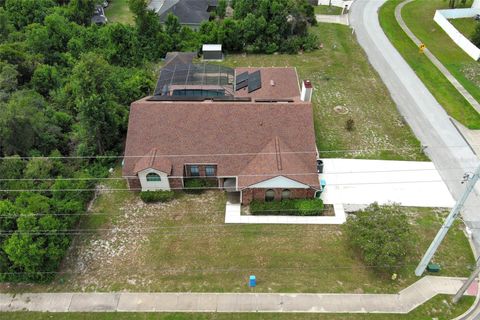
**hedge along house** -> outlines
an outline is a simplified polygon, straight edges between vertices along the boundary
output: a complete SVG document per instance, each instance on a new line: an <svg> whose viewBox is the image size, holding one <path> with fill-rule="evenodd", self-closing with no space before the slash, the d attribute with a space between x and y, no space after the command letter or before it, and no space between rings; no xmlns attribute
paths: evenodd
<svg viewBox="0 0 480 320"><path fill-rule="evenodd" d="M244 205L255 199L270 201L288 198L312 198L319 195L320 188L316 165L317 153L313 123L312 105L309 101L312 89L309 82L304 82L301 95L295 68L241 68L229 71L217 66L192 66L178 65L172 69L182 70L178 75L170 69L157 84L156 95L144 98L131 104L123 172L130 188L136 190L175 190L184 188L188 179L208 179L213 187L235 193Z"/></svg>

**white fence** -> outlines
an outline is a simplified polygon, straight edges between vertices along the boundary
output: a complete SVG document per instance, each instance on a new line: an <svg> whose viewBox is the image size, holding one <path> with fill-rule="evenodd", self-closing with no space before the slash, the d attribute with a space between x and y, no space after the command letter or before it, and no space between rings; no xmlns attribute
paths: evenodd
<svg viewBox="0 0 480 320"><path fill-rule="evenodd" d="M447 19L469 18L473 18L476 14L480 14L480 9L468 8L466 9L457 9L441 10L437 10L434 17L434 21L444 30L455 43L471 57L475 60L480 60L480 49L476 46L466 37L453 26Z"/></svg>

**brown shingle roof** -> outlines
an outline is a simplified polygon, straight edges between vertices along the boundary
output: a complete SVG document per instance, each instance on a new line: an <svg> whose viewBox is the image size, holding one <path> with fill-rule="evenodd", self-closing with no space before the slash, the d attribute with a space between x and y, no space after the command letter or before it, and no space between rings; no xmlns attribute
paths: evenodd
<svg viewBox="0 0 480 320"><path fill-rule="evenodd" d="M261 88L248 94L248 90L246 87L235 92L235 96L244 97L252 97L252 99L292 99L296 101L300 101L300 95L298 79L295 68L277 68L274 67L270 68L236 68L235 70L236 76L247 71L250 73L260 70L262 86Z"/></svg>
<svg viewBox="0 0 480 320"><path fill-rule="evenodd" d="M172 165L171 176L182 176L185 163L217 163L218 176L239 176L239 187L242 188L278 175L282 175L318 189L318 176L316 172L316 150L311 103L299 102L292 103L214 102L210 101L200 102L148 101L144 98L132 104L130 112L123 176L134 176L138 167L144 167L145 157L151 161L152 149L156 149L155 157L169 160ZM146 156L141 159L134 156Z"/></svg>
<svg viewBox="0 0 480 320"><path fill-rule="evenodd" d="M141 171L146 169L151 168L161 171L167 174L171 174L172 168L172 163L167 157L157 156L157 149L155 148L150 151L143 157L139 158L135 165L133 172L136 174Z"/></svg>

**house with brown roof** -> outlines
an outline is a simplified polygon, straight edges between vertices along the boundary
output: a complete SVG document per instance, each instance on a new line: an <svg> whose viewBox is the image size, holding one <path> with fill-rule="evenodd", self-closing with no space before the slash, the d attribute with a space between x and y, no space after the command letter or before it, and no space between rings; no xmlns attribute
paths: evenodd
<svg viewBox="0 0 480 320"><path fill-rule="evenodd" d="M215 188L237 193L243 204L247 204L254 199L277 200L288 198L312 198L319 195L320 188L316 164L317 154L314 129L312 105L310 101L312 89L310 82L304 81L300 90L295 68L238 68L234 70L227 70L223 67L207 65L185 67L183 63L178 70L174 65L159 81L155 94L132 103L130 111L123 171L123 175L127 180L130 188L136 190L176 190L184 188L189 179L208 179Z"/></svg>

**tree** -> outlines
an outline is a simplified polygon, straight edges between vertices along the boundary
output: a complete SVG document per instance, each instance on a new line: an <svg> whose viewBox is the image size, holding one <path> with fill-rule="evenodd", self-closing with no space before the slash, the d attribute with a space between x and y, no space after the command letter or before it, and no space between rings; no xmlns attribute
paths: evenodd
<svg viewBox="0 0 480 320"><path fill-rule="evenodd" d="M81 25L90 25L91 21L95 7L96 1L94 0L70 0L68 11L70 19L71 20Z"/></svg>
<svg viewBox="0 0 480 320"><path fill-rule="evenodd" d="M79 120L78 126L76 127L77 137L79 144L78 152L91 155L96 154L102 155L111 148L116 147L121 138L120 133L124 131L126 123L126 109L123 108L115 101L113 89L113 68L100 55L93 53L89 53L84 55L74 68L72 74L71 81L72 89Z"/></svg>
<svg viewBox="0 0 480 320"><path fill-rule="evenodd" d="M225 0L219 0L217 5L216 12L217 16L222 19L225 17L226 13L227 5L227 1Z"/></svg>
<svg viewBox="0 0 480 320"><path fill-rule="evenodd" d="M377 271L381 273L391 272L400 269L401 264L407 255L411 246L411 233L407 215L402 211L398 205L386 205L380 206L376 202L353 216L348 218L345 227L346 232L350 242L355 249L358 250L366 265L371 266L378 267Z"/></svg>
<svg viewBox="0 0 480 320"><path fill-rule="evenodd" d="M22 85L29 82L39 58L27 52L25 43L15 42L11 43L7 43L9 42L0 45L0 60L15 66L19 74L18 77L18 84Z"/></svg>
<svg viewBox="0 0 480 320"><path fill-rule="evenodd" d="M453 7L454 9L459 2L461 4L464 5L466 4L466 0L448 0L449 2L449 7L453 9Z"/></svg>
<svg viewBox="0 0 480 320"><path fill-rule="evenodd" d="M104 40L105 38L106 50L106 57L110 63L122 66L135 66L139 65L143 62L139 50L139 44L137 34L133 27L120 24L111 24L101 29Z"/></svg>
<svg viewBox="0 0 480 320"><path fill-rule="evenodd" d="M5 8L8 14L8 18L18 30L32 23L42 23L45 17L50 14L55 4L52 0L6 0L5 4Z"/></svg>
<svg viewBox="0 0 480 320"><path fill-rule="evenodd" d="M4 8L0 6L0 43L1 43L7 40L8 36L13 30L13 25L9 22L8 15Z"/></svg>
<svg viewBox="0 0 480 320"><path fill-rule="evenodd" d="M35 70L32 78L31 83L34 89L45 97L49 95L50 91L59 88L61 83L60 76L59 72L55 66L45 65L43 64L38 66Z"/></svg>
<svg viewBox="0 0 480 320"><path fill-rule="evenodd" d="M22 155L26 155L38 141L39 137L41 136L47 125L47 120L42 111L45 107L45 100L35 91L18 91L13 94L8 103L4 107L0 109L0 151L6 155L18 154Z"/></svg>
<svg viewBox="0 0 480 320"><path fill-rule="evenodd" d="M24 189L24 182L16 179L21 179L23 176L23 171L25 167L25 161L23 160L17 155L0 161L0 171L5 179L15 179L10 181L0 181L0 189L5 190L18 189L16 190ZM0 192L0 199L14 199L18 195L14 192Z"/></svg>
<svg viewBox="0 0 480 320"><path fill-rule="evenodd" d="M18 86L18 78L19 74L15 65L7 64L9 63L4 63L0 61L0 101L6 101L12 92L16 90Z"/></svg>

